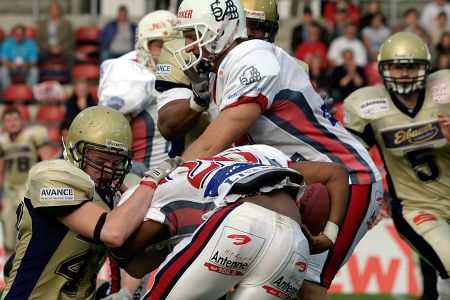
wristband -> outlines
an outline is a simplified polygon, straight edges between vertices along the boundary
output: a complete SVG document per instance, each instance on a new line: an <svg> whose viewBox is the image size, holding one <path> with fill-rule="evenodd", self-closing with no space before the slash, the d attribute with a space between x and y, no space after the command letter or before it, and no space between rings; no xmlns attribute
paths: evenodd
<svg viewBox="0 0 450 300"><path fill-rule="evenodd" d="M194 99L194 97L193 95L190 99L190 108L195 111L198 112L202 112L207 108L198 104L197 103Z"/></svg>
<svg viewBox="0 0 450 300"><path fill-rule="evenodd" d="M153 188L155 191L157 187L157 184L155 182L147 180L141 180L140 183L140 185L143 185Z"/></svg>
<svg viewBox="0 0 450 300"><path fill-rule="evenodd" d="M327 221L326 225L322 233L322 235L323 235L327 237L335 244L335 240L336 241L339 229L339 226L334 223L330 221Z"/></svg>

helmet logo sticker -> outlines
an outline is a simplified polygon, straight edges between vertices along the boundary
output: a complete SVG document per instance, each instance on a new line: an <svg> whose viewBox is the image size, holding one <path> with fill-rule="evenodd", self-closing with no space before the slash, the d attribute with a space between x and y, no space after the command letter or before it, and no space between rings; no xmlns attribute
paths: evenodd
<svg viewBox="0 0 450 300"><path fill-rule="evenodd" d="M247 85L256 82L260 81L261 79L260 73L255 67L251 66L244 70L244 71L240 77L239 78L241 85Z"/></svg>
<svg viewBox="0 0 450 300"><path fill-rule="evenodd" d="M220 7L220 3L221 4L219 0L216 0L210 5L211 9L216 21L219 22L223 21L226 15L227 16L228 15L229 20L238 19L239 15L236 5L230 0L226 0L225 2L226 8L225 6L225 11Z"/></svg>
<svg viewBox="0 0 450 300"><path fill-rule="evenodd" d="M190 19L192 18L192 14L193 10L191 8L190 10L178 11L177 16L179 18L183 18Z"/></svg>
<svg viewBox="0 0 450 300"><path fill-rule="evenodd" d="M106 139L106 146L109 150L110 149L114 148L119 149L126 151L127 151L127 146L125 144L108 139L107 141Z"/></svg>

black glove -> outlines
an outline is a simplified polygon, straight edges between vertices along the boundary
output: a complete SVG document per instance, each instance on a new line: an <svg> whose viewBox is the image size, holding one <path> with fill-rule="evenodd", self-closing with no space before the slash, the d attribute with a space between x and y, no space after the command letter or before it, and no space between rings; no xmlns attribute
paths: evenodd
<svg viewBox="0 0 450 300"><path fill-rule="evenodd" d="M194 110L200 112L205 110L209 105L211 94L209 90L209 72L203 72L199 73L192 68L185 70L184 72L191 81L193 95L190 106Z"/></svg>

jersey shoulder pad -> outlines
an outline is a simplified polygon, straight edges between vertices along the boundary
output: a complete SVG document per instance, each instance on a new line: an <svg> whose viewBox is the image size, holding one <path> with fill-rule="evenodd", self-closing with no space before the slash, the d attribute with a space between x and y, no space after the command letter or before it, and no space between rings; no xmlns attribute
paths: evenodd
<svg viewBox="0 0 450 300"><path fill-rule="evenodd" d="M77 205L85 201L92 199L94 192L95 185L92 179L83 171L65 160L56 159L52 160L42 161L31 168L26 185L26 197L30 199L35 207L66 206Z"/></svg>
<svg viewBox="0 0 450 300"><path fill-rule="evenodd" d="M430 101L434 104L439 105L443 104L444 105L448 105L450 102L450 69L446 69L444 70L440 70L433 73L428 77L426 85L426 91L425 96L427 100L425 101Z"/></svg>
<svg viewBox="0 0 450 300"><path fill-rule="evenodd" d="M164 43L163 47L161 50L160 56L155 70L156 80L166 81L177 84L189 85L191 80L187 77L181 69L175 58L174 53L179 49L185 46L184 39L175 39ZM192 55L185 52L183 52L183 59L187 61L195 59Z"/></svg>
<svg viewBox="0 0 450 300"><path fill-rule="evenodd" d="M349 95L344 101L344 110L351 110L355 113L362 117L368 117L374 113L385 111L389 108L390 96L389 94L383 86L371 86L358 89Z"/></svg>
<svg viewBox="0 0 450 300"><path fill-rule="evenodd" d="M443 81L450 82L450 69L442 69L444 70L439 70L429 75L428 79L427 80L427 85L431 85L437 81Z"/></svg>

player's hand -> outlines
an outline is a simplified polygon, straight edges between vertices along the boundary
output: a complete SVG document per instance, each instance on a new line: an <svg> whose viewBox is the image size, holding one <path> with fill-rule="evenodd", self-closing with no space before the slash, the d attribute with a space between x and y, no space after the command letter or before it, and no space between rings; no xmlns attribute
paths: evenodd
<svg viewBox="0 0 450 300"><path fill-rule="evenodd" d="M133 300L133 296L127 290L123 289L122 288L119 292L112 294L111 294L106 297L101 299L102 300Z"/></svg>
<svg viewBox="0 0 450 300"><path fill-rule="evenodd" d="M368 229L370 230L371 229L378 224L381 220L385 218L389 218L391 215L391 208L390 203L384 200L383 201L383 202L379 212L373 224L367 224L369 225Z"/></svg>
<svg viewBox="0 0 450 300"><path fill-rule="evenodd" d="M211 94L209 90L209 75L205 73L198 74L194 69L195 68L190 68L184 71L184 72L191 82L193 95L193 101L200 107L196 108L190 107L197 111L205 110L209 105Z"/></svg>
<svg viewBox="0 0 450 300"><path fill-rule="evenodd" d="M439 114L438 116L438 120L440 127L442 133L445 138L449 141L450 141L450 117L444 114Z"/></svg>
<svg viewBox="0 0 450 300"><path fill-rule="evenodd" d="M321 253L329 249L334 245L331 239L330 239L324 235L320 234L314 237L308 229L306 225L302 224L301 228L307 239L309 244L310 254L316 254Z"/></svg>
<svg viewBox="0 0 450 300"><path fill-rule="evenodd" d="M162 179L169 174L176 168L184 162L181 157L178 156L174 158L169 158L163 161L156 167L144 172L144 176L141 181L141 184L147 185L151 186L155 188Z"/></svg>

